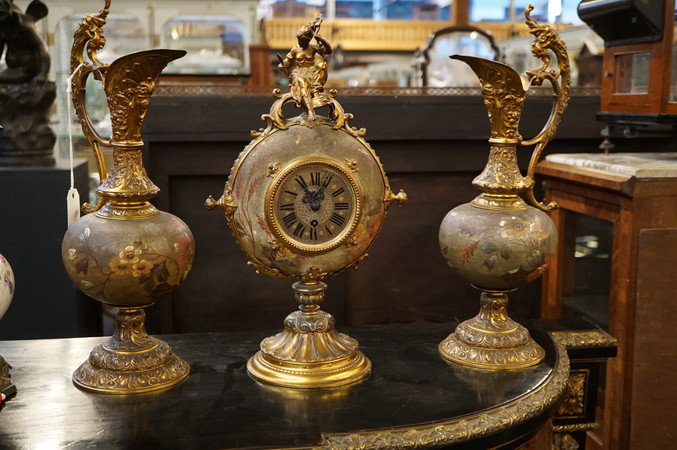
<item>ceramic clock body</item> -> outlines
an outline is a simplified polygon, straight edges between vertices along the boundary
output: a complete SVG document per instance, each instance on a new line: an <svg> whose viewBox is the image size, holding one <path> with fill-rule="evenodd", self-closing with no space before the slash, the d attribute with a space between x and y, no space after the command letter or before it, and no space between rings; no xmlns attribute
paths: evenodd
<svg viewBox="0 0 677 450"><path fill-rule="evenodd" d="M295 123L285 129L263 133L246 148L235 163L225 190L233 204L237 206L229 220L229 224L238 242L258 271L282 278L302 279L309 270L319 271L320 278L336 273L358 262L378 234L386 211L390 191L384 171L377 157L366 141L353 130L335 127L331 122L319 122L311 127Z"/></svg>

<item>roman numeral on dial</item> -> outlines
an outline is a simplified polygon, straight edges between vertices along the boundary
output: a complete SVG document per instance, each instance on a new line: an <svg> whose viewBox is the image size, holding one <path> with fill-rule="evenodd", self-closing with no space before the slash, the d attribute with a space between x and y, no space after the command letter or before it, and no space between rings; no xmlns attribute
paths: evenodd
<svg viewBox="0 0 677 450"><path fill-rule="evenodd" d="M302 175L300 175L296 177L295 180L303 190L307 189L307 184L305 180Z"/></svg>
<svg viewBox="0 0 677 450"><path fill-rule="evenodd" d="M333 178L333 176L328 172L327 172L324 179L322 183L322 187L327 188Z"/></svg>
<svg viewBox="0 0 677 450"><path fill-rule="evenodd" d="M294 235L300 238L303 234L305 230L305 225L301 224L303 223L298 223L293 232Z"/></svg>
<svg viewBox="0 0 677 450"><path fill-rule="evenodd" d="M346 220L345 218L336 213L334 213L330 219L330 221L338 226L343 226Z"/></svg>
<svg viewBox="0 0 677 450"><path fill-rule="evenodd" d="M295 212L293 212L283 217L283 221L286 227L289 228L295 223L297 222L297 218Z"/></svg>

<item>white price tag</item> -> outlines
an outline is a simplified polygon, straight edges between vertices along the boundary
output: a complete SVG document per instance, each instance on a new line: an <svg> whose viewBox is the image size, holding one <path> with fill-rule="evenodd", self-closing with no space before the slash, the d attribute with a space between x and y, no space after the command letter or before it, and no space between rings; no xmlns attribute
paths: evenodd
<svg viewBox="0 0 677 450"><path fill-rule="evenodd" d="M68 192L67 199L67 208L68 226L69 226L80 218L80 199L78 190L74 188L70 188Z"/></svg>

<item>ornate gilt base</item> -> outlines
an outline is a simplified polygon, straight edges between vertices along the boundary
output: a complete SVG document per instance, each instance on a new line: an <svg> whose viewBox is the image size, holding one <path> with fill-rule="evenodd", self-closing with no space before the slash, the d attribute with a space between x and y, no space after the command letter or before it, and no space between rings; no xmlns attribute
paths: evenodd
<svg viewBox="0 0 677 450"><path fill-rule="evenodd" d="M263 340L261 344L261 350L248 360L247 366L249 374L257 380L274 385L298 388L312 388L340 386L357 382L367 377L371 371L371 362L358 349L358 341L335 330L335 319L329 314L320 310L318 304L323 298L326 284L322 282L305 283L299 281L293 285L301 309L292 313L285 319L285 330Z"/></svg>
<svg viewBox="0 0 677 450"><path fill-rule="evenodd" d="M508 298L505 292L483 292L481 296L481 310L477 316L458 325L455 331L439 344L438 349L440 355L446 359L462 365L489 370L501 370L520 369L532 366L542 362L546 352L530 337L528 330L508 317L506 309Z"/></svg>
<svg viewBox="0 0 677 450"><path fill-rule="evenodd" d="M107 342L94 348L89 357L73 374L73 381L78 387L92 391L111 394L133 394L165 389L180 383L188 377L191 368L186 362L174 354L168 344L147 334L145 330L145 313L140 309L120 309L116 316L117 330Z"/></svg>

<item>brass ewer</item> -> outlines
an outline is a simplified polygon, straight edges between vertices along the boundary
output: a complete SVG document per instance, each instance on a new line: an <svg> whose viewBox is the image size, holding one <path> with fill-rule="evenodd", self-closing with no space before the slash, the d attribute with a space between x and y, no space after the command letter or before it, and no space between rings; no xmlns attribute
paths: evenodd
<svg viewBox="0 0 677 450"><path fill-rule="evenodd" d="M528 80L525 84L517 72L503 63L470 56L455 55L451 57L468 64L478 76L491 123L490 154L486 168L472 183L482 193L469 203L458 206L448 213L441 224L439 238L442 253L452 269L482 291L480 312L477 316L460 324L439 346L441 356L456 363L491 370L524 368L539 363L544 357L544 351L530 336L526 328L512 320L507 313L508 293L540 276L556 252L557 236L555 225L546 213L556 208L555 204L544 205L534 198L534 169L544 148L553 137L567 105L570 80L570 69L565 45L551 27L538 25L529 15L533 7L529 5L525 12L527 25L535 39L531 52L543 62L537 70L527 72ZM554 92L553 108L548 121L541 132L533 139L524 141L517 130L528 87L541 85L548 80ZM517 162L517 147L535 145L526 177L521 174ZM550 70L550 50L556 56L557 68ZM521 195L532 205L526 204Z"/></svg>
<svg viewBox="0 0 677 450"><path fill-rule="evenodd" d="M78 288L91 297L116 309L116 332L107 342L94 348L89 357L73 374L73 381L79 387L98 392L118 394L137 393L166 388L184 380L189 374L189 365L173 353L167 344L148 335L145 329L145 314L142 308L153 304L157 298L176 289L189 273L194 255L194 241L190 228L176 216L158 210L149 202L159 190L148 177L142 163L142 126L157 79L167 63L184 55L185 51L165 50L150 50L126 55L107 65L98 60L96 52L104 47L105 39L103 32L111 1L106 0L104 8L97 14L89 14L84 18L75 34L71 57L73 102L83 130L95 153L102 182L96 191L100 199L97 205L83 205L82 210L87 214L70 226L63 239L62 258L68 274ZM85 82L90 74L101 81L108 101L113 131L110 139L103 139L93 127L85 106ZM113 167L107 173L100 146L113 147ZM91 62L84 61L85 52Z"/></svg>

